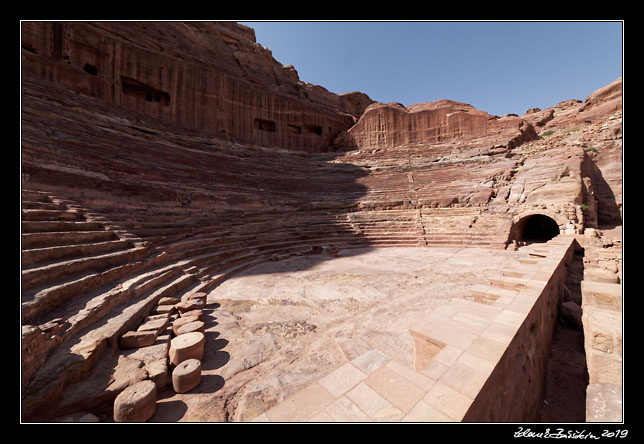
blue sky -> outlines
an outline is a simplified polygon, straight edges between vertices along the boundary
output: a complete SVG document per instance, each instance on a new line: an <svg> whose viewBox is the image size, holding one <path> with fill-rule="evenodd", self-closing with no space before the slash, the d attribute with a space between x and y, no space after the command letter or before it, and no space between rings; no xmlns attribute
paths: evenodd
<svg viewBox="0 0 644 444"><path fill-rule="evenodd" d="M404 106L441 99L449 99L468 103L481 110L497 115L512 113L522 115L529 108L538 107L544 109L568 99L585 100L590 93L622 76L623 36L623 23L618 21L595 22L283 22L240 22L255 29L256 40L271 50L274 58L284 65L294 65L302 81L320 85L337 94L358 90L381 102L401 102Z"/></svg>

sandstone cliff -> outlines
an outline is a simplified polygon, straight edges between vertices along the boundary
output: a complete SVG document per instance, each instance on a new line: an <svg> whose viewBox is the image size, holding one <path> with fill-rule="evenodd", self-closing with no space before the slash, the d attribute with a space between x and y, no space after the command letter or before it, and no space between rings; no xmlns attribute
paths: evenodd
<svg viewBox="0 0 644 444"><path fill-rule="evenodd" d="M351 93L339 96L328 91L322 87L301 82L295 68L277 63L269 50L256 43L253 30L231 22L213 23L145 22L26 22L22 25L23 67L23 84L49 82L67 89L137 113L140 119L157 128L171 127L174 133L188 132L205 136L307 151L323 151L338 133L350 127L371 100L363 94Z"/></svg>
<svg viewBox="0 0 644 444"><path fill-rule="evenodd" d="M374 103L367 108L357 123L338 138L333 149L340 150L387 148L415 144L440 142L457 138L473 139L479 137L485 137L487 143L515 146L525 141L534 139L536 134L532 126L523 119L511 116L497 117L476 109L470 105L443 99L432 102L417 104L406 107L397 103Z"/></svg>
<svg viewBox="0 0 644 444"><path fill-rule="evenodd" d="M493 116L462 103L445 100L411 106L375 103L359 91L336 96L323 88L301 82L294 67L282 66L254 38L253 30L233 23L61 22L27 22L22 27L21 165L22 185L22 413L27 420L47 420L70 413L103 409L125 387L154 373L156 367L140 356L121 357L118 339L141 321L160 298L192 291L210 291L233 274L263 262L306 253L330 261L335 251L362 247L467 245L502 249L521 239L520 220L536 213L552 218L562 232L621 225L621 79L589 96L585 102L573 99L546 110L532 110L523 116ZM233 397L245 378L232 375L221 394ZM237 405L224 400L222 410Z"/></svg>

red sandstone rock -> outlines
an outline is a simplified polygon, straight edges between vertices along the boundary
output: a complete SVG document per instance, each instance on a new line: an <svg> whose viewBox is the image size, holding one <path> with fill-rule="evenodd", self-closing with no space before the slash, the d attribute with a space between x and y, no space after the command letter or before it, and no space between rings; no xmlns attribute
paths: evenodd
<svg viewBox="0 0 644 444"><path fill-rule="evenodd" d="M183 325L195 322L199 320L198 316L183 316L177 319L173 322L173 324L172 328L175 335L179 335L178 330Z"/></svg>
<svg viewBox="0 0 644 444"><path fill-rule="evenodd" d="M137 328L137 331L141 332L146 331L152 331L158 334L162 334L166 329L169 323L169 318L165 318L161 319L151 320L146 322Z"/></svg>
<svg viewBox="0 0 644 444"><path fill-rule="evenodd" d="M155 308L154 312L158 315L172 315L172 314L177 312L177 310L176 305L171 305L167 304L169 305L160 305Z"/></svg>
<svg viewBox="0 0 644 444"><path fill-rule="evenodd" d="M133 385L127 388L116 397L114 404L114 420L117 422L145 422L153 416L156 410L157 390L154 382L147 380Z"/></svg>
<svg viewBox="0 0 644 444"><path fill-rule="evenodd" d="M170 297L163 297L165 298L161 298L158 303L159 306L164 305L175 305L182 301L178 298Z"/></svg>
<svg viewBox="0 0 644 444"><path fill-rule="evenodd" d="M295 68L275 62L269 50L256 43L253 30L233 23L28 22L22 25L22 158L23 325L22 358L23 416L37 419L55 417L59 406L78 406L82 410L108 396L80 387L94 371L109 380L105 349L149 313L176 313L174 305L155 306L160 291L169 299L198 283L209 290L232 275L269 257L285 259L297 254L320 253L330 243L341 249L359 247L468 245L502 249L516 234L520 219L538 212L554 219L563 230L621 224L621 79L590 95L585 102L570 99L545 110L532 110L524 116L493 116L462 103L445 100L410 106L374 103L363 93L334 94L324 88L300 82ZM161 382L164 372L147 364L133 363L132 382L147 376ZM122 367L112 389L128 386ZM331 156L316 154L332 146L335 151L353 150ZM251 363L240 357L238 369ZM176 358L181 346L169 352ZM234 391L234 380L225 382Z"/></svg>
<svg viewBox="0 0 644 444"><path fill-rule="evenodd" d="M189 312L190 311L204 308L203 299L189 299L191 300L186 300L179 303L175 305L176 309L181 313Z"/></svg>
<svg viewBox="0 0 644 444"><path fill-rule="evenodd" d="M180 363L172 372L172 380L173 388L176 393L185 393L190 391L196 387L201 382L201 361L194 359L189 359Z"/></svg>
<svg viewBox="0 0 644 444"><path fill-rule="evenodd" d="M203 321L203 310L199 309L194 309L196 310L193 310L181 313L180 316L181 318L190 317L196 317L199 321Z"/></svg>
<svg viewBox="0 0 644 444"><path fill-rule="evenodd" d="M583 331L582 318L582 311L579 305L572 301L568 301L560 304L560 312L562 316L573 324L573 325Z"/></svg>
<svg viewBox="0 0 644 444"><path fill-rule="evenodd" d="M202 321L196 320L197 321L188 322L181 325L177 327L175 331L177 336L188 333L195 332L200 332L204 333L205 329L205 325Z"/></svg>
<svg viewBox="0 0 644 444"><path fill-rule="evenodd" d="M359 112L368 98L354 94L343 99L321 87L300 82L296 71L290 67L283 67L273 59L270 51L255 42L254 31L236 23L100 22L29 22L22 25L25 73L39 76L45 66L51 67L49 79L79 93L144 114L151 112L158 121L156 128L161 129L168 124L212 137L320 152L328 145L337 132L348 129L354 122L348 111ZM172 84L173 78L185 79L180 85ZM271 110L262 105L271 102ZM116 64L119 68L117 72L111 69Z"/></svg>
<svg viewBox="0 0 644 444"><path fill-rule="evenodd" d="M131 331L126 333L121 337L120 342L120 348L125 349L143 347L151 345L155 342L158 335L158 332L155 330L146 330L144 331Z"/></svg>
<svg viewBox="0 0 644 444"><path fill-rule="evenodd" d="M184 361L190 359L195 359L200 361L203 357L205 342L205 337L203 333L199 332L189 332L172 339L169 351L169 355L170 363L175 366Z"/></svg>
<svg viewBox="0 0 644 444"><path fill-rule="evenodd" d="M205 306L207 302L207 293L203 292L198 292L196 293L190 294L187 298L187 300L198 300L203 305L201 306Z"/></svg>
<svg viewBox="0 0 644 444"><path fill-rule="evenodd" d="M443 141L457 138L473 138L483 136L493 136L507 139L522 138L513 143L515 146L525 140L533 140L536 136L534 130L528 131L531 126L519 118L509 117L500 119L478 110L467 104L446 100L439 100L432 102L413 105L406 108L398 103L374 103L367 108L356 125L346 132L350 139L341 142L346 145L350 141L359 149L389 148L404 145ZM344 146L346 150L353 146Z"/></svg>

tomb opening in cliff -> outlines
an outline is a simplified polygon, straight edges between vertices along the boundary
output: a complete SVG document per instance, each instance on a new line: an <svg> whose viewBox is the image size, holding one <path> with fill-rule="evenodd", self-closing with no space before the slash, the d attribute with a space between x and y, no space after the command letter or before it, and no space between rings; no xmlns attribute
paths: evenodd
<svg viewBox="0 0 644 444"><path fill-rule="evenodd" d="M306 124L301 126L305 131L309 133L313 133L317 135L322 135L322 127L318 125L314 125Z"/></svg>
<svg viewBox="0 0 644 444"><path fill-rule="evenodd" d="M521 218L516 224L514 228L514 234L512 238L517 241L530 243L537 242L546 242L560 234L560 230L556 221L550 217L542 214L534 214Z"/></svg>
<svg viewBox="0 0 644 444"><path fill-rule="evenodd" d="M137 80L122 76L121 77L121 82L123 94L143 99L149 102L157 102L164 106L169 106L170 97L169 94L164 91L154 88Z"/></svg>
<svg viewBox="0 0 644 444"><path fill-rule="evenodd" d="M254 125L255 129L262 131L272 132L276 132L276 124L274 121L255 118L254 121Z"/></svg>
<svg viewBox="0 0 644 444"><path fill-rule="evenodd" d="M94 76L98 76L98 71L97 67L88 63L83 66L83 70L87 73Z"/></svg>

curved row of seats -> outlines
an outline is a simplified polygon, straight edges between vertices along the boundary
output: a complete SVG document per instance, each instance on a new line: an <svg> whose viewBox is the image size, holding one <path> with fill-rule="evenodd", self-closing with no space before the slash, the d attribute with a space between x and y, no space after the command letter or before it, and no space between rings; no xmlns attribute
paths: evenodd
<svg viewBox="0 0 644 444"><path fill-rule="evenodd" d="M503 245L484 225L483 208L430 208L440 194L460 195L475 181L485 179L501 167L486 163L441 165L423 161L423 149L414 151L416 169L411 172L395 153L353 160L348 156L318 155L204 139L177 134L139 131L144 124L124 111L122 115L89 98L73 96L62 89L45 101L41 86L27 82L23 84L22 231L22 351L23 418L55 413L66 392L93 373L102 357L117 349L119 336L141 321L161 297L211 289L230 276L262 262L352 248L437 246L467 243L494 246ZM50 134L42 128L56 128Z"/></svg>

